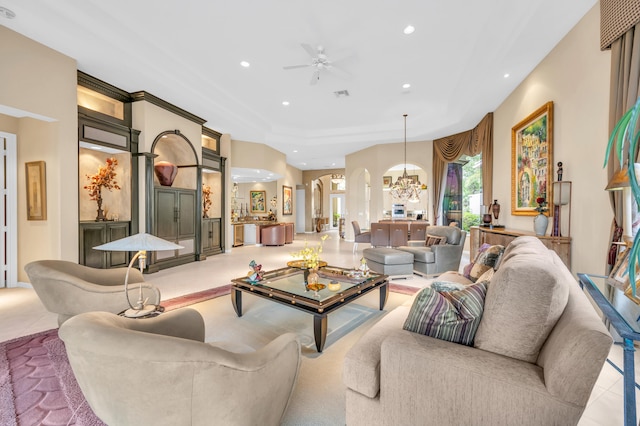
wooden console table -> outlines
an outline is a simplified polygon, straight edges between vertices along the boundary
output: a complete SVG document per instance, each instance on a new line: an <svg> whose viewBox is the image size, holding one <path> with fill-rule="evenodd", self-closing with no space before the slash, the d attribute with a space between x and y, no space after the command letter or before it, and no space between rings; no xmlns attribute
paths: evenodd
<svg viewBox="0 0 640 426"><path fill-rule="evenodd" d="M571 237L536 236L534 232L530 232L503 228L492 228L486 227L474 226L470 228L470 259L474 259L479 248L482 244L487 243L493 245L498 244L506 247L511 241L520 236L535 236L548 248L556 252L568 269L571 269Z"/></svg>

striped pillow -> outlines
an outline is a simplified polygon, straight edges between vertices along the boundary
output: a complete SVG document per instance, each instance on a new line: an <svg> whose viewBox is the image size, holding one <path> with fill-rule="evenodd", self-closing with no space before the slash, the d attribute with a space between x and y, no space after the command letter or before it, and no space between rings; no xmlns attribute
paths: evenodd
<svg viewBox="0 0 640 426"><path fill-rule="evenodd" d="M406 330L422 334L439 339L471 346L473 345L474 338L482 316L487 287L487 283L483 281L466 287L462 290L442 293L426 287L419 292L414 301L403 327Z"/></svg>
<svg viewBox="0 0 640 426"><path fill-rule="evenodd" d="M447 242L447 237L445 236L440 236L430 235L428 233L425 242L425 246L442 245L446 244Z"/></svg>

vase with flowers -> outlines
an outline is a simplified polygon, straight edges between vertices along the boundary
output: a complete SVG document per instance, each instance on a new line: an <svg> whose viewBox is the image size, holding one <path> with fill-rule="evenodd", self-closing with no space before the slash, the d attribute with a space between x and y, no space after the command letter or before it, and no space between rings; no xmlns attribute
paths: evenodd
<svg viewBox="0 0 640 426"><path fill-rule="evenodd" d="M546 199L543 197L537 197L536 199L537 207L534 208L538 213L534 219L534 231L537 236L545 236L548 225L548 217L544 214L548 209Z"/></svg>
<svg viewBox="0 0 640 426"><path fill-rule="evenodd" d="M85 185L84 189L88 190L91 201L96 201L98 207L96 221L105 221L106 219L102 205L102 188L106 189L110 191L121 189L115 179L116 175L115 168L118 164L118 160L115 158L108 158L105 165L99 166L97 173L92 175L85 175L89 181L89 184Z"/></svg>
<svg viewBox="0 0 640 426"><path fill-rule="evenodd" d="M306 287L314 290L309 286L320 286L325 287L321 284L318 284L318 268L322 266L326 266L326 262L320 260L320 254L322 253L324 241L328 238L328 235L323 235L319 244L311 248L305 240L305 247L299 251L292 253L293 258L300 259L289 263L289 266L293 266L298 267L304 270L304 279Z"/></svg>

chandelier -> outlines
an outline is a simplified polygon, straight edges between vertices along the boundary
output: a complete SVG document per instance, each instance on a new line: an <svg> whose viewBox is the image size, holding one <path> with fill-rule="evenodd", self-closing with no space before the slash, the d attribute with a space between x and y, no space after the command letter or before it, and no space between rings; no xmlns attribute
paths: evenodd
<svg viewBox="0 0 640 426"><path fill-rule="evenodd" d="M391 187L391 194L394 199L404 202L408 201L414 203L420 202L421 184L417 179L415 180L409 177L406 170L406 125L407 114L404 114L404 170L402 174Z"/></svg>

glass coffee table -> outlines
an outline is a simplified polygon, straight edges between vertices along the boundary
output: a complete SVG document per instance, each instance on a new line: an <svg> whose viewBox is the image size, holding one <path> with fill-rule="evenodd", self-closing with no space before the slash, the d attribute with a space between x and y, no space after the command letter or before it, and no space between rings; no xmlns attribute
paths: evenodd
<svg viewBox="0 0 640 426"><path fill-rule="evenodd" d="M326 266L318 271L320 288L309 289L305 283L303 270L292 267L283 268L265 272L263 280L254 283L247 277L232 279L231 299L234 309L238 316L242 316L242 293L245 292L269 300L312 314L314 323L314 335L317 351L322 352L325 343L327 331L327 315L376 289L380 291L379 310L383 309L387 301L389 290L387 275L372 273L366 276L353 275L353 271L337 267Z"/></svg>

